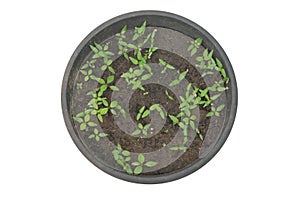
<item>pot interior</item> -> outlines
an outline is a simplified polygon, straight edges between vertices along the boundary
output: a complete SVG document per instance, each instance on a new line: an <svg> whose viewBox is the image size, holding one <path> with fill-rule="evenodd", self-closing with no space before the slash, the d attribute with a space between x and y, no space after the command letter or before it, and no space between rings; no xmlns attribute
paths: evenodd
<svg viewBox="0 0 300 200"><path fill-rule="evenodd" d="M207 37L207 33L202 31L180 19L171 17L167 15L156 15L134 15L113 20L99 27L88 36L79 46L69 64L70 70L66 82L66 110L70 124L69 130L75 142L86 156L97 166L108 173L123 179L138 182L170 176L182 173L187 174L188 169L202 161L213 151L223 137L232 110L232 89L231 78L228 74L227 57L222 56L214 41Z"/></svg>

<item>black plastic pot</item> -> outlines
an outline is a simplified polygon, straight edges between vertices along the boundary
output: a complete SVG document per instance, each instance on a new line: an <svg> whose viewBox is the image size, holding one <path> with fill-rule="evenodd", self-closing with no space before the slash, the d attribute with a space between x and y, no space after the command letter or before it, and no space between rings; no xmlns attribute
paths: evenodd
<svg viewBox="0 0 300 200"><path fill-rule="evenodd" d="M96 166L105 172L113 176L127 181L141 183L159 183L171 181L181 178L190 174L197 170L207 163L220 149L226 140L230 132L234 122L237 108L237 86L233 70L229 60L221 46L218 43L208 32L198 25L187 19L177 15L165 12L157 11L138 11L121 15L106 22L95 29L82 41L75 51L70 60L66 69L63 81L62 90L62 106L64 119L68 130L74 142L83 155ZM230 80L229 85L229 89L226 94L227 102L224 120L224 124L220 133L215 139L214 143L207 149L205 153L200 155L198 159L191 165L173 173L158 175L145 175L141 176L129 175L120 171L110 167L102 160L96 158L94 153L90 146L86 145L81 139L72 119L71 107L72 107L73 90L75 86L75 82L74 81L83 62L86 57L90 52L89 44L93 44L96 38L99 41L103 41L119 32L124 25L128 25L128 29L132 29L137 26L141 25L146 20L149 26L161 27L174 30L194 39L199 37L203 39L202 45L207 48L214 50L214 56L218 58L223 64L223 66Z"/></svg>

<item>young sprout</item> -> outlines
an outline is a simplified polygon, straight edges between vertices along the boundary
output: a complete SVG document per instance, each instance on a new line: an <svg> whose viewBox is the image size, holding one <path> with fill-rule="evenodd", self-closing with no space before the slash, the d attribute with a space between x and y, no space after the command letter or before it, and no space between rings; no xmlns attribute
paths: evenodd
<svg viewBox="0 0 300 200"><path fill-rule="evenodd" d="M83 69L87 69L89 67L93 69L95 68L95 66L96 60L94 59L90 61L86 61L86 63L80 68Z"/></svg>
<svg viewBox="0 0 300 200"><path fill-rule="evenodd" d="M148 124L144 126L140 123L138 123L138 129L137 129L131 134L133 135L137 135L144 134L142 135L147 136L148 134L148 130L151 125L152 124Z"/></svg>
<svg viewBox="0 0 300 200"><path fill-rule="evenodd" d="M84 76L84 80L86 83L89 79L93 77L92 72L93 74L93 70L91 69L87 70L80 70L80 71Z"/></svg>
<svg viewBox="0 0 300 200"><path fill-rule="evenodd" d="M145 20L141 27L135 27L135 32L132 38L133 42L134 41L136 40L144 34L146 26L146 22Z"/></svg>
<svg viewBox="0 0 300 200"><path fill-rule="evenodd" d="M111 73L115 74L115 70L112 68L111 63L112 65L112 60L109 59L105 57L103 60L104 61L104 65L102 65L101 69L103 72L106 71L107 68Z"/></svg>
<svg viewBox="0 0 300 200"><path fill-rule="evenodd" d="M215 107L211 107L211 111L206 114L207 117L215 116L218 117L220 116L220 113L219 112L223 110L225 106L223 103L222 105L221 105L216 108Z"/></svg>
<svg viewBox="0 0 300 200"><path fill-rule="evenodd" d="M188 47L188 51L192 52L191 53L190 55L191 57L195 54L196 54L197 51L202 43L202 39L201 38L197 38L196 40L190 42L190 46Z"/></svg>
<svg viewBox="0 0 300 200"><path fill-rule="evenodd" d="M148 116L150 114L150 110L144 108L146 107L144 106L142 107L141 107L136 117L137 120L141 119L139 118L144 118Z"/></svg>
<svg viewBox="0 0 300 200"><path fill-rule="evenodd" d="M186 76L188 72L188 68L187 70L181 73L180 74L178 70L179 75L178 79L173 80L169 85L170 86L174 86L179 84Z"/></svg>
<svg viewBox="0 0 300 200"><path fill-rule="evenodd" d="M149 108L150 110L151 111L156 110L160 115L163 120L165 117L164 111L160 108L159 104L154 104Z"/></svg>
<svg viewBox="0 0 300 200"><path fill-rule="evenodd" d="M83 88L83 84L81 83L77 83L76 86L77 89L80 90Z"/></svg>
<svg viewBox="0 0 300 200"><path fill-rule="evenodd" d="M90 121L90 116L91 110L86 110L85 112L81 112L76 115L76 116L72 118L79 123L80 123L80 127L79 127L81 131L88 131L89 129L89 127L95 127L98 125L94 122Z"/></svg>
<svg viewBox="0 0 300 200"><path fill-rule="evenodd" d="M132 166L136 167L134 169L134 174L137 175L141 174L143 170L143 166L149 167L153 167L157 165L158 163L154 161L145 161L145 158L143 154L139 154L138 157L138 161L132 163Z"/></svg>
<svg viewBox="0 0 300 200"><path fill-rule="evenodd" d="M169 94L167 90L165 90L165 93L168 98L169 99L173 101L174 101L174 98L171 96Z"/></svg>
<svg viewBox="0 0 300 200"><path fill-rule="evenodd" d="M144 56L140 50L138 51L137 52L137 57L135 58L133 57L129 57L129 61L130 60L132 64L137 65L139 66L141 70L149 70L147 71L151 74L152 72L150 71L152 71L150 66L147 63L147 57L146 53Z"/></svg>
<svg viewBox="0 0 300 200"><path fill-rule="evenodd" d="M176 68L174 67L173 66L169 64L165 61L161 59L159 59L159 63L163 66L164 66L164 68L161 72L162 74L166 73L166 70L169 69L173 70Z"/></svg>
<svg viewBox="0 0 300 200"><path fill-rule="evenodd" d="M115 87L117 86L112 85L112 81L113 82L115 78L114 75L110 75L109 77L108 75L106 82L104 79L93 76L91 76L91 80L92 79L96 81L101 85L100 88L98 92L98 96L102 96L102 95L108 88L114 91L119 91L119 88Z"/></svg>
<svg viewBox="0 0 300 200"><path fill-rule="evenodd" d="M106 137L109 135L105 133L99 133L98 129L94 128L94 130L92 134L87 138L92 139L94 138L97 142L101 139L100 138Z"/></svg>
<svg viewBox="0 0 300 200"><path fill-rule="evenodd" d="M171 120L172 120L174 126L175 125L179 123L179 119L175 116L171 115L168 115Z"/></svg>

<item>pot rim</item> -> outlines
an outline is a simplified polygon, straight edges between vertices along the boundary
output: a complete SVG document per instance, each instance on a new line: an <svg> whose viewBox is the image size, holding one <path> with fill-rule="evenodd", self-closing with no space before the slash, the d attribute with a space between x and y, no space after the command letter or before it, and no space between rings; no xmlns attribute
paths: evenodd
<svg viewBox="0 0 300 200"><path fill-rule="evenodd" d="M233 126L237 110L238 98L237 84L232 66L226 54L220 45L207 31L197 24L190 20L179 15L163 11L145 10L128 13L115 17L105 22L96 28L89 34L85 37L76 49L70 59L64 74L61 93L61 101L64 120L69 133L73 141L77 147L86 158L98 168L112 176L126 181L138 183L148 183L152 184L157 183L161 183L173 181L184 177L191 174L199 169L211 160L216 155L223 145L228 137ZM227 123L215 145L207 155L190 166L179 171L169 174L149 177L141 176L134 176L123 173L108 167L93 157L93 156L77 136L71 121L71 117L68 110L67 88L69 81L69 77L72 68L77 57L83 48L98 32L119 21L129 18L135 17L150 16L156 16L172 18L198 30L208 40L214 45L214 51L218 52L223 61L224 67L230 80L231 94L232 97L231 102L231 108Z"/></svg>

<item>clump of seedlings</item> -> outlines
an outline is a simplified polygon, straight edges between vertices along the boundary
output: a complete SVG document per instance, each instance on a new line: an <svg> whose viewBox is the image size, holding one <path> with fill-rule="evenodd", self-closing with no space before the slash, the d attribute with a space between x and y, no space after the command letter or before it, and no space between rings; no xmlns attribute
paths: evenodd
<svg viewBox="0 0 300 200"><path fill-rule="evenodd" d="M216 117L220 117L221 113L225 108L225 104L219 105L216 103L221 94L229 88L225 86L229 80L220 60L213 55L213 50L199 50L202 44L202 38L197 38L191 42L187 48L191 58L197 62L196 66L201 72L202 77L213 75L215 73L219 73L222 78L214 82L214 84L204 88L198 87L196 83L188 83L185 94L178 99L166 89L163 94L172 102L179 101L179 112L175 114L171 114L162 109L160 104L152 104L149 108L142 104L135 116L137 123L137 129L130 133L131 136L139 137L148 136L148 131L152 123L143 123L152 112L158 112L161 120L170 120L170 125L181 129L183 136L183 140L180 145L170 147L171 152L176 151L187 151L189 134L197 134L201 141L205 139L200 130L198 122L199 120L195 113L196 109L203 108L211 109L206 114L206 118ZM82 77L81 82L77 82L76 85L78 92L83 90L84 86L87 82L94 81L99 86L86 94L89 99L86 109L72 117L77 124L80 131L89 133L88 138L97 142L102 142L110 133L99 132L98 126L105 122L105 118L110 115L122 115L124 119L128 116L117 100L109 100L107 92L119 92L120 89L114 85L116 77L116 70L112 66L114 53L109 50L110 48L109 44L101 44L94 42L90 47L92 54L91 59L85 62L80 69L80 72ZM158 49L155 45L156 28L151 31L146 30L147 24L145 20L141 26L135 27L133 35L127 34L127 26L125 25L116 36L118 46L118 50L117 54L124 57L130 64L128 71L121 74L119 78L124 79L129 87L133 90L142 90L145 97L150 93L144 89L143 82L149 79L153 76L152 69L148 63L154 54ZM116 148L112 151L112 155L116 163L127 173L133 175L138 175L142 173L145 168L152 168L159 164L157 161L147 160L142 152L133 158L130 151L124 150L119 143ZM162 69L160 74L165 74L173 70L179 75L168 83L171 90L189 75L189 69L182 70L167 62L162 58L158 58L159 65ZM160 133L174 135L175 133L165 127ZM97 75L97 70L101 70L102 73L106 73L106 78ZM166 147L167 143L163 143L161 147Z"/></svg>

